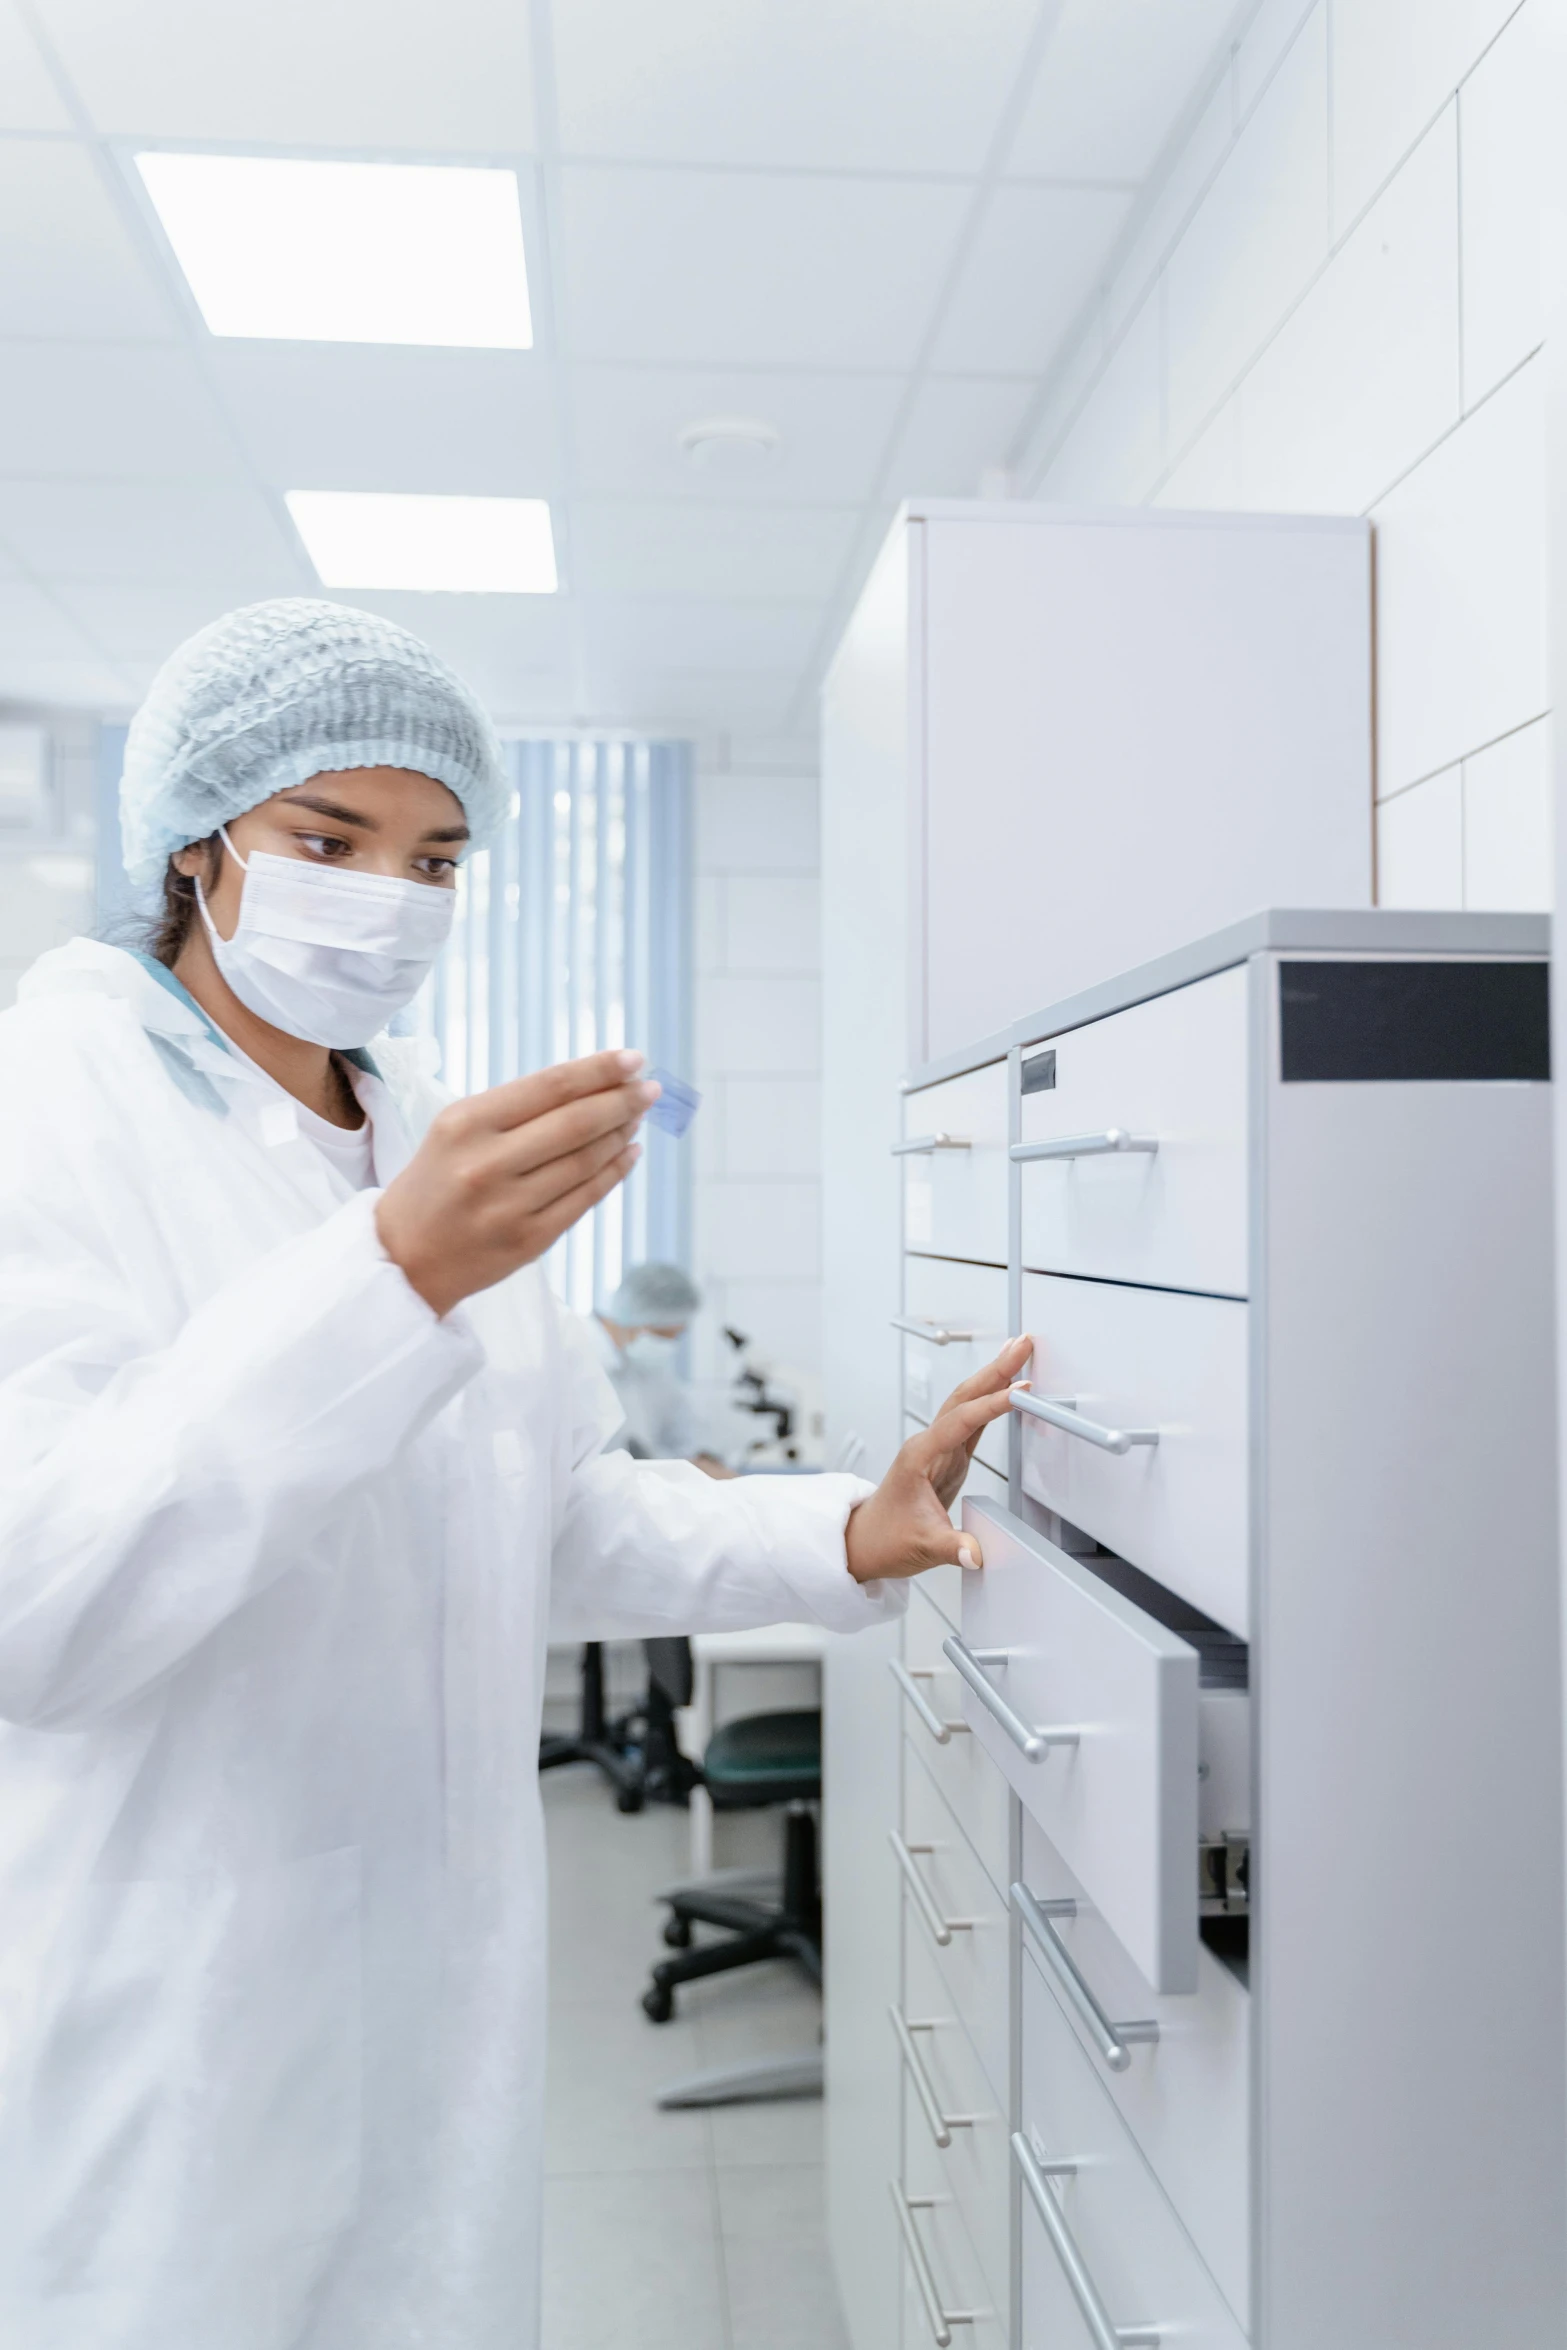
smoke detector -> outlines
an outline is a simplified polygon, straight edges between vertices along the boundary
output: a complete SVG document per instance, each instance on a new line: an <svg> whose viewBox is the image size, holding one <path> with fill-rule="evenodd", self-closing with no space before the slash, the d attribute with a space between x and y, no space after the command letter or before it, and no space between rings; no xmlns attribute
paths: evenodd
<svg viewBox="0 0 1567 2350"><path fill-rule="evenodd" d="M752 417L716 416L689 423L678 435L679 445L689 465L696 470L740 474L762 471L776 461L782 443L778 429L766 420Z"/></svg>

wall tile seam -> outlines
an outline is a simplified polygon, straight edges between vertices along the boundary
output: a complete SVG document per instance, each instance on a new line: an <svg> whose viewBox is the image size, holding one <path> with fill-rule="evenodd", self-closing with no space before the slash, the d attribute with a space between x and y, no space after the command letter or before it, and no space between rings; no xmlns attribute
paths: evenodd
<svg viewBox="0 0 1567 2350"><path fill-rule="evenodd" d="M1413 154L1437 123L1448 106L1456 104L1465 86L1517 16L1529 5L1529 0L1517 0L1517 4L1482 49L1459 76L1345 229L1344 237L1351 235L1405 167ZM1331 163L1335 112L1331 68L1331 8L1334 0L1321 0L1329 9L1330 70L1328 119Z"/></svg>
<svg viewBox="0 0 1567 2350"><path fill-rule="evenodd" d="M1149 505L1188 458L1227 405L1242 391L1249 377L1334 264L1364 221L1363 214L1329 254L1297 299L1202 418L1199 424L1141 503ZM1372 516L1376 507L1408 480L1444 443L1522 372L1545 349L1542 339L1466 409L1390 481L1383 485L1359 512L1361 520ZM1456 104L1456 92L1445 103Z"/></svg>
<svg viewBox="0 0 1567 2350"><path fill-rule="evenodd" d="M1441 765L1387 792L1376 794L1375 805L1379 810L1425 785L1441 779L1547 720L1552 713L1548 705L1532 715L1484 741L1469 746Z"/></svg>

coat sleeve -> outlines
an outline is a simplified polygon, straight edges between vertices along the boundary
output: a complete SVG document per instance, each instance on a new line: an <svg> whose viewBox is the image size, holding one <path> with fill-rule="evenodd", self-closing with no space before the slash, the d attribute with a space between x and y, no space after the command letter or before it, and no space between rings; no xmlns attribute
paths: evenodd
<svg viewBox="0 0 1567 2350"><path fill-rule="evenodd" d="M379 1473L479 1367L483 1354L460 1312L440 1322L381 1251L373 1220L374 1194L360 1194L318 1227L265 1255L205 1302L162 1347L149 1342L130 1280L69 1216L14 1201L0 1224L0 1718L49 1729L79 1729L151 1688L218 1626L298 1559L334 1506Z"/></svg>
<svg viewBox="0 0 1567 2350"><path fill-rule="evenodd" d="M601 1449L617 1410L609 1383L565 1316L569 1389L573 1401L552 1560L551 1638L562 1641L750 1628L774 1622L813 1620L835 1631L856 1632L903 1612L907 1587L899 1581L861 1585L849 1574L843 1538L848 1514L874 1488L849 1476L749 1477L717 1482L684 1461L640 1461Z"/></svg>

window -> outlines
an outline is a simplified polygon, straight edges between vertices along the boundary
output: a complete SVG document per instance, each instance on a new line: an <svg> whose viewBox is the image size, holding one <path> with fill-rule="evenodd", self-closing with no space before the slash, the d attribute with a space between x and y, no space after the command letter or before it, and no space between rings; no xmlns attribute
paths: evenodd
<svg viewBox="0 0 1567 2350"><path fill-rule="evenodd" d="M443 1081L455 1092L469 1092L583 1053L629 1043L682 1077L690 1073L690 756L683 745L616 739L525 740L509 746L514 782L512 814L499 840L467 861L459 876L459 905L451 945L415 1013L441 1049ZM586 1312L617 1285L623 1264L651 1257L688 1262L690 1210L686 1147L651 1127L643 1129L643 1156L628 1183L562 1239L548 1261L552 1284L569 1305Z"/></svg>

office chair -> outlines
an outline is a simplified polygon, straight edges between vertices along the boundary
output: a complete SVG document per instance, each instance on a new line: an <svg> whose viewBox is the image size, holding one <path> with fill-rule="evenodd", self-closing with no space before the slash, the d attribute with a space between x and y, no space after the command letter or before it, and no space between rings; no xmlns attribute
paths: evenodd
<svg viewBox="0 0 1567 2350"><path fill-rule="evenodd" d="M616 1791L617 1809L626 1814L642 1810L647 1790L642 1748L632 1737L632 1717L613 1722L606 1716L603 1643L589 1642L582 1647L578 1729L574 1735L542 1734L538 1762L539 1772L584 1759L595 1763Z"/></svg>
<svg viewBox="0 0 1567 2350"><path fill-rule="evenodd" d="M782 1877L732 1870L661 1896L670 1909L663 1936L676 1955L655 1964L642 2005L654 2023L671 2020L677 1985L761 1961L787 1956L800 1964L813 1982L821 1983L821 1921L814 1809L821 1783L820 1714L814 1711L766 1713L730 1722L713 1734L703 1756L702 1775L716 1810L786 1806ZM708 2105L753 2098L821 2094L823 2062L818 2048L795 2055L718 2069L669 2085L656 2099L661 2108ZM689 1641L674 1639L646 1642L652 1686L674 1707L691 1702L693 1671ZM720 1927L727 1938L694 1945L693 1926L699 1923Z"/></svg>

